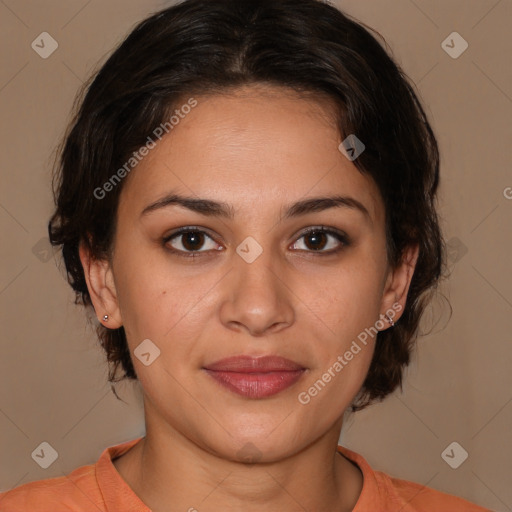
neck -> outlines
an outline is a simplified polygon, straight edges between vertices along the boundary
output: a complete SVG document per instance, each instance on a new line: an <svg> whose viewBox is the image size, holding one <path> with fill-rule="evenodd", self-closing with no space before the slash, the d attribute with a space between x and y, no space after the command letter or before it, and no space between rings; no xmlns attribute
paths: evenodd
<svg viewBox="0 0 512 512"><path fill-rule="evenodd" d="M283 512L302 510L326 510L343 512L353 510L362 488L362 475L357 466L336 451L342 421L321 438L299 452L279 461L249 464L223 458L201 446L169 427L161 428L151 423L146 423L146 436L132 449L114 462L115 467L128 484L146 505L154 512L176 510L205 512L223 510L228 511L246 511L279 510Z"/></svg>

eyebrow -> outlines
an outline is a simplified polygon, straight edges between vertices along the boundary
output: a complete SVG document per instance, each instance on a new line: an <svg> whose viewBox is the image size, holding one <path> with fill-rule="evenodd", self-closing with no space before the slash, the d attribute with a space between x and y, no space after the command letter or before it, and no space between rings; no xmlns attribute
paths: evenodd
<svg viewBox="0 0 512 512"><path fill-rule="evenodd" d="M232 220L235 215L235 211L233 207L227 203L206 199L182 196L177 194L172 193L164 197L145 207L140 215L143 216L160 209L166 208L170 206L177 205L203 215L208 216L225 218ZM358 211L364 215L371 224L372 218L367 208L359 201L353 197L347 196L336 195L334 196L309 198L287 205L282 208L283 220L333 208L345 208Z"/></svg>

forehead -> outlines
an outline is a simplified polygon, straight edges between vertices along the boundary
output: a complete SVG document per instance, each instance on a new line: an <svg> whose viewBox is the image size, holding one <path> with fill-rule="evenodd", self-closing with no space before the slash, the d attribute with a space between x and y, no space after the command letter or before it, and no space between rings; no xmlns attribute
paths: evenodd
<svg viewBox="0 0 512 512"><path fill-rule="evenodd" d="M198 104L186 114L181 113L179 121L168 134L163 136L129 176L123 188L121 203L130 203L130 210L142 210L145 206L170 190L180 190L185 194L232 203L236 211L258 208L263 210L310 196L333 194L349 194L365 204L373 219L378 217L383 208L379 192L372 179L358 170L338 149L341 138L334 121L333 106L325 99L303 97L288 89L251 86L221 94L194 97Z"/></svg>

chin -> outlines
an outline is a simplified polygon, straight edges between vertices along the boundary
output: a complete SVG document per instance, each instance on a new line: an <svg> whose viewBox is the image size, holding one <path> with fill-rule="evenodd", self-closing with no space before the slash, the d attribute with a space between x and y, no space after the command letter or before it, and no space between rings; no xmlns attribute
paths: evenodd
<svg viewBox="0 0 512 512"><path fill-rule="evenodd" d="M307 440L297 438L297 432L301 431L299 426L294 424L285 425L280 418L279 421L267 422L266 425L252 426L238 424L236 427L230 428L226 425L226 429L231 435L223 432L223 439L215 452L226 459L250 463L279 461L298 451L303 444L307 444ZM305 435L302 430L301 437Z"/></svg>

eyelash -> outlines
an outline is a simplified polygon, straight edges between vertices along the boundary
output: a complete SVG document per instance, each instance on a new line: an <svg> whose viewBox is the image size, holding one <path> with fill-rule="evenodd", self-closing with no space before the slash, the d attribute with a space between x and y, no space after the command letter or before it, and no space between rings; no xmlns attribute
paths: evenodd
<svg viewBox="0 0 512 512"><path fill-rule="evenodd" d="M304 231L301 234L293 245L297 244L297 241L312 233L320 233L333 236L342 244L339 248L326 251L324 250L307 250L305 251L320 256L327 256L339 253L343 248L351 245L351 242L349 238L345 233L323 226L309 227ZM184 251L172 248L169 248L167 244L172 240L179 237L184 234L193 233L203 234L212 240L214 239L205 231L197 227L191 226L187 226L178 229L162 239L162 244L168 251L181 257L193 259L205 254L205 255L213 250L201 251ZM298 251L304 251L302 248Z"/></svg>

